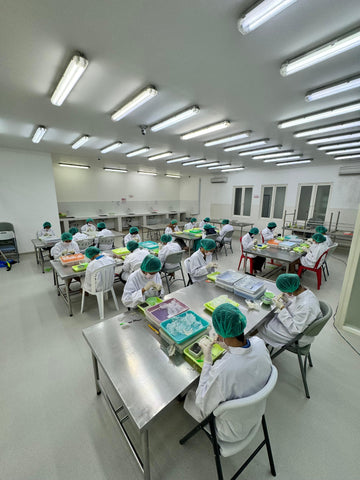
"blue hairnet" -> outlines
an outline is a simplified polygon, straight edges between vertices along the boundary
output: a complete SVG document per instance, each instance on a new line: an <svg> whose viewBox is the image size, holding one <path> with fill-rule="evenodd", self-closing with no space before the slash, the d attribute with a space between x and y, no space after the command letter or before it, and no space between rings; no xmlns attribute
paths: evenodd
<svg viewBox="0 0 360 480"><path fill-rule="evenodd" d="M97 228L99 229L103 229L106 228L106 224L103 222L101 222L97 224Z"/></svg>
<svg viewBox="0 0 360 480"><path fill-rule="evenodd" d="M229 224L229 220L227 219L223 219L222 222L222 224Z"/></svg>
<svg viewBox="0 0 360 480"><path fill-rule="evenodd" d="M206 222L210 222L210 218L209 217L205 217L203 221Z"/></svg>
<svg viewBox="0 0 360 480"><path fill-rule="evenodd" d="M67 241L71 241L73 237L72 238L72 234L68 232L64 232L61 236L61 240L64 242Z"/></svg>
<svg viewBox="0 0 360 480"><path fill-rule="evenodd" d="M94 222L95 221L91 218L87 218L89 219L86 219L86 223Z"/></svg>
<svg viewBox="0 0 360 480"><path fill-rule="evenodd" d="M269 222L267 226L269 229L272 229L277 227L277 224L274 222Z"/></svg>
<svg viewBox="0 0 360 480"><path fill-rule="evenodd" d="M131 227L129 231L130 234L135 234L139 232L138 228L136 227Z"/></svg>
<svg viewBox="0 0 360 480"><path fill-rule="evenodd" d="M216 248L216 242L212 239L205 239L207 238L200 240L200 246L205 250L207 251L212 250Z"/></svg>
<svg viewBox="0 0 360 480"><path fill-rule="evenodd" d="M322 235L326 234L327 230L328 229L324 226L317 226L315 230L317 231L315 232L322 234Z"/></svg>
<svg viewBox="0 0 360 480"><path fill-rule="evenodd" d="M326 241L326 237L320 233L315 233L317 234L312 235L313 240L318 243L322 243Z"/></svg>
<svg viewBox="0 0 360 480"><path fill-rule="evenodd" d="M140 269L144 272L151 273L160 271L162 266L161 262L156 256L148 254L144 259L141 264Z"/></svg>
<svg viewBox="0 0 360 480"><path fill-rule="evenodd" d="M224 338L235 337L241 335L244 331L247 323L245 315L241 312L240 312L238 308L231 304L225 303L226 304L219 305L214 311L212 315L212 322L216 333Z"/></svg>
<svg viewBox="0 0 360 480"><path fill-rule="evenodd" d="M192 217L190 221L192 222L190 223L194 223L198 221L197 220L195 217Z"/></svg>
<svg viewBox="0 0 360 480"><path fill-rule="evenodd" d="M49 227L50 229L51 227L51 223L47 221L43 223L43 228Z"/></svg>
<svg viewBox="0 0 360 480"><path fill-rule="evenodd" d="M139 246L138 242L131 240L133 241L129 241L126 245L126 248L131 252L132 252L138 248Z"/></svg>
<svg viewBox="0 0 360 480"><path fill-rule="evenodd" d="M206 223L203 227L203 229L207 230L212 229L215 227L212 225L207 223L207 225Z"/></svg>
<svg viewBox="0 0 360 480"><path fill-rule="evenodd" d="M298 275L296 274L282 274L278 276L276 280L276 284L277 288L283 292L290 293L292 293L298 289L300 285L300 279Z"/></svg>
<svg viewBox="0 0 360 480"><path fill-rule="evenodd" d="M75 227L72 227L69 229L69 233L72 233L70 234L74 235L79 232L77 231L79 230Z"/></svg>
<svg viewBox="0 0 360 480"><path fill-rule="evenodd" d="M252 227L254 228L251 228L249 232L250 234L257 235L259 233L259 229L256 227Z"/></svg>
<svg viewBox="0 0 360 480"><path fill-rule="evenodd" d="M172 219L174 220L171 220L171 224L173 225L178 223L176 219Z"/></svg>
<svg viewBox="0 0 360 480"><path fill-rule="evenodd" d="M168 234L163 234L160 239L162 243L168 243L172 241L172 236Z"/></svg>
<svg viewBox="0 0 360 480"><path fill-rule="evenodd" d="M102 252L101 251L99 248L93 246L89 246L85 251L85 256L90 259L92 259L92 258Z"/></svg>

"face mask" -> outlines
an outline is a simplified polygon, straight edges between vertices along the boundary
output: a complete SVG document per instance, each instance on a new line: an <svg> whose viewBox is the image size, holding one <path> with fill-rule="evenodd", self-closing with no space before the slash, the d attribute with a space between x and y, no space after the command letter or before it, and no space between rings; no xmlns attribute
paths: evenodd
<svg viewBox="0 0 360 480"><path fill-rule="evenodd" d="M155 277L155 274L145 273L144 275L146 279L151 279Z"/></svg>

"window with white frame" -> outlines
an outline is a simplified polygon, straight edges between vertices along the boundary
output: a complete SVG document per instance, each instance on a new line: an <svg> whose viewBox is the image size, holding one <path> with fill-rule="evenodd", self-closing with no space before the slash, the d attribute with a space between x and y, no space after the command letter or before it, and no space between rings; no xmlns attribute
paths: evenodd
<svg viewBox="0 0 360 480"><path fill-rule="evenodd" d="M233 202L233 215L242 216L251 216L251 209L252 197L253 187L247 186L242 186L240 187L234 187Z"/></svg>
<svg viewBox="0 0 360 480"><path fill-rule="evenodd" d="M297 220L306 221L310 219L313 219L320 222L324 222L326 215L327 207L332 185L330 184L299 184L298 188L297 205L296 212L297 210Z"/></svg>
<svg viewBox="0 0 360 480"><path fill-rule="evenodd" d="M284 207L285 204L286 186L282 185L273 185L269 186L263 185L262 188L261 204L260 209L262 219L263 218L272 218L281 219L283 215Z"/></svg>

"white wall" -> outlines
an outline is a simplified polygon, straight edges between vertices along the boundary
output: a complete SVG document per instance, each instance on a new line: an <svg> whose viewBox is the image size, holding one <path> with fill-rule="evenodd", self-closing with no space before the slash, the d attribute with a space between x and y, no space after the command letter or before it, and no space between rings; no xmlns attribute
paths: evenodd
<svg viewBox="0 0 360 480"><path fill-rule="evenodd" d="M48 154L0 148L0 221L7 221L14 225L19 251L22 253L32 251L33 246L30 240L34 238L35 232L41 228L44 221L50 221L56 232L60 234L60 229L51 156Z"/></svg>

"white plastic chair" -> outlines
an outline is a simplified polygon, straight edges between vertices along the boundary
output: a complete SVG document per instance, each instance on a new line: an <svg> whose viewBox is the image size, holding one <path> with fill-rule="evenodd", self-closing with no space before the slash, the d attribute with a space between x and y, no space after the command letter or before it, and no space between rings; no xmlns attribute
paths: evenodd
<svg viewBox="0 0 360 480"><path fill-rule="evenodd" d="M110 250L114 248L114 236L101 236L99 237L98 238L98 247L101 251Z"/></svg>
<svg viewBox="0 0 360 480"><path fill-rule="evenodd" d="M327 255L322 265L322 268L325 280L326 280L325 271L328 276L329 276L329 272L328 268L327 261L337 247L338 245L338 243L334 243L333 245L329 247Z"/></svg>
<svg viewBox="0 0 360 480"><path fill-rule="evenodd" d="M253 395L239 399L230 400L220 404L211 414L180 440L180 444L183 444L196 433L201 430L204 431L212 443L218 476L218 480L223 480L223 474L221 465L220 456L226 457L234 455L240 452L247 447L256 435L262 424L264 438L254 451L231 478L233 480L238 477L247 466L262 448L266 445L269 462L272 475L276 476L275 466L272 455L265 417L265 411L267 398L276 385L278 374L276 367L272 366L272 370L267 383L260 391ZM217 426L222 423L231 426L232 431L239 435L239 441L230 442L221 440L218 435ZM208 430L210 426L210 433Z"/></svg>
<svg viewBox="0 0 360 480"><path fill-rule="evenodd" d="M81 313L83 313L84 302L85 296L85 292L87 292L91 295L96 295L98 304L100 319L103 320L104 318L104 293L111 291L113 299L115 304L116 310L119 310L118 302L117 301L113 286L114 281L115 265L104 265L93 273L91 275L90 280L91 288L87 289L83 286L82 290ZM101 276L102 284L102 290L96 290L97 280L99 275Z"/></svg>
<svg viewBox="0 0 360 480"><path fill-rule="evenodd" d="M94 238L89 238L87 239L77 240L76 242L78 245L81 253L84 253L86 249L94 244Z"/></svg>

